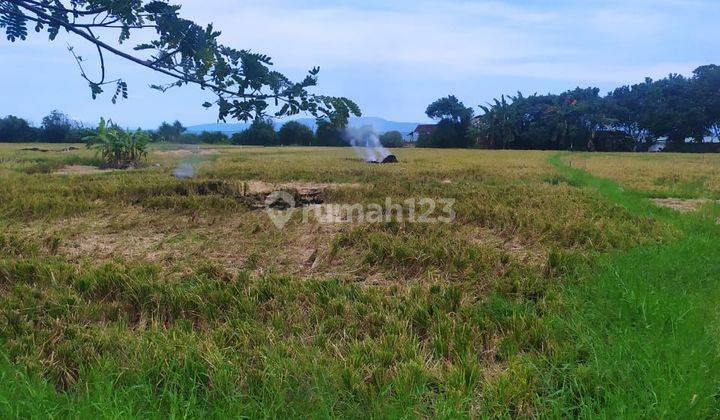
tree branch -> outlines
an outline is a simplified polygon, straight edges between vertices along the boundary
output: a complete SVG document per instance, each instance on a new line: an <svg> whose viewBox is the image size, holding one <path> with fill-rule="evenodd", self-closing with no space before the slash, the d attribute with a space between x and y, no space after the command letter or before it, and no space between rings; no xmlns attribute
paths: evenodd
<svg viewBox="0 0 720 420"><path fill-rule="evenodd" d="M31 0L26 0L27 2L36 6L58 11L60 12L73 14L74 15L95 15L99 13L105 12L109 10L108 8L102 8L83 10L79 10L74 8L70 9L65 8L35 1Z"/></svg>
<svg viewBox="0 0 720 420"><path fill-rule="evenodd" d="M178 15L179 6L162 1L86 0L2 0L0 12L8 38L13 41L18 38L25 40L27 33L27 22L36 22L36 31L46 27L52 41L62 28L68 33L81 38L95 46L100 62L100 78L97 82L90 80L83 66L83 59L70 49L77 62L83 77L88 81L93 92L93 98L102 91L101 85L107 84L105 54L108 53L147 68L171 78L173 82L165 85L151 87L163 90L187 84L194 84L215 94L220 120L229 116L245 120L262 116L272 107L283 106L274 115L292 115L305 111L317 117L328 117L334 122L346 125L349 114L360 115L359 107L349 99L329 97L310 93L307 89L316 85L319 68L313 68L303 80L295 83L271 68L273 64L269 56L245 50L237 50L218 43L219 32L210 25L203 27ZM118 44L130 38L132 30L155 29L157 36L151 43L135 45L135 51L155 50L157 53L133 53L103 41L94 28L119 30ZM122 80L116 80L118 85L113 103L119 92L126 96L127 86ZM100 2L103 7L93 7ZM203 106L212 107L207 101Z"/></svg>
<svg viewBox="0 0 720 420"><path fill-rule="evenodd" d="M96 46L123 58L140 65L151 69L184 82L197 84L202 87L209 88L215 91L220 92L239 97L252 99L256 98L260 99L259 95L250 95L228 90L212 84L207 83L206 81L193 78L185 74L177 74L167 69L155 66L153 63L134 56L111 46L77 28L72 24L56 18L26 3L30 0L6 0L33 13L50 24L56 24L96 45ZM281 97L276 97L280 100L285 100ZM269 97L264 95L263 99Z"/></svg>

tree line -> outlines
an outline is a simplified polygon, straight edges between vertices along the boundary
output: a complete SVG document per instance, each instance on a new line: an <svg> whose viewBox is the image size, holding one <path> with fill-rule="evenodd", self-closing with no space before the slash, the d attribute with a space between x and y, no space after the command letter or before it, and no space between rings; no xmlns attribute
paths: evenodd
<svg viewBox="0 0 720 420"><path fill-rule="evenodd" d="M37 127L26 120L17 116L9 115L0 119L0 142L33 142L64 143L81 142L83 138L94 133L94 129L87 128L78 122L74 121L65 114L60 111L54 110L42 119L41 124Z"/></svg>
<svg viewBox="0 0 720 420"><path fill-rule="evenodd" d="M287 146L304 146L346 147L350 145L345 134L345 130L340 128L325 120L318 120L315 132L309 127L297 121L289 121L276 131L274 122L269 119L256 119L247 130L231 135L230 142L237 145ZM386 147L403 147L403 134L397 131L391 131L379 135L380 142Z"/></svg>
<svg viewBox="0 0 720 420"><path fill-rule="evenodd" d="M711 150L706 142L720 140L720 66L706 65L696 69L689 78L675 73L658 80L647 79L642 83L619 87L603 96L598 88L578 88L558 94L502 96L486 106L480 106L482 113L476 117L473 109L466 106L453 95L439 99L428 106L425 114L439 122L432 133L421 136L417 143L417 147L569 150L645 151L660 140L666 140L666 150L691 151ZM189 133L180 122L164 123L155 130L147 131L153 140L180 143L195 143L276 146L288 145L311 146L347 146L344 131L326 120L320 120L315 131L296 121L287 122L277 131L272 119L256 118L246 130L229 136L220 132ZM0 119L0 142L78 142L94 133L96 129L84 127L59 111L51 111L36 128L26 120L12 115ZM387 147L402 147L403 135L397 131L381 135L381 142Z"/></svg>
<svg viewBox="0 0 720 420"><path fill-rule="evenodd" d="M247 129L230 135L222 132L214 132L190 133L178 120L171 124L165 122L156 130L150 133L154 141L163 141L171 143L204 144L227 144L253 146L310 146L343 147L349 146L344 130L325 120L318 121L315 131L303 123L295 121L286 122L278 130L273 119L262 119L255 119ZM403 147L403 134L397 131L391 131L379 135L381 143L386 147Z"/></svg>
<svg viewBox="0 0 720 420"><path fill-rule="evenodd" d="M578 88L558 94L502 96L486 106L480 106L482 113L473 119L473 109L466 107L453 96L440 99L429 106L426 114L439 122L434 132L417 141L419 147L474 147L500 149L594 150L617 151L644 151L660 140L666 140L667 150L687 150L694 146L720 139L720 66L706 65L696 69L689 78L675 73L659 80L646 79L643 83L618 87L602 97L598 88Z"/></svg>
<svg viewBox="0 0 720 420"><path fill-rule="evenodd" d="M278 131L272 119L257 119L245 130L231 135L216 131L206 131L199 133L191 133L179 120L172 123L164 122L156 129L144 131L152 142L162 142L186 144L224 144L270 146L325 146L344 147L349 145L344 135L344 131L327 121L319 121L315 130L297 121L286 122ZM0 142L33 142L66 143L84 142L88 138L98 135L99 128L85 127L62 112L55 110L42 119L40 126L36 127L25 119L11 115L0 119ZM395 130L380 135L381 143L387 147L403 147L403 135ZM122 130L111 122L114 130Z"/></svg>

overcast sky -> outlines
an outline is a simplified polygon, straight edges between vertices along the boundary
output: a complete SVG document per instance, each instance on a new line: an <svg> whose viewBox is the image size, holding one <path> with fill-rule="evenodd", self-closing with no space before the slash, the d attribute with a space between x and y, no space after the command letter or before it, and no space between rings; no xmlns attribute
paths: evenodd
<svg viewBox="0 0 720 420"><path fill-rule="evenodd" d="M617 85L639 82L646 76L662 77L672 72L688 74L698 65L720 62L718 55L720 0L476 1L370 0L334 2L317 0L182 0L182 14L200 23L212 23L223 32L222 42L237 48L249 48L272 56L277 69L299 80L312 66L321 66L319 92L350 97L360 104L365 115L401 121L425 121L424 110L433 99L453 93L474 107L504 93L558 92L578 86L597 86L606 91ZM28 41L12 43L0 39L0 115L15 114L37 122L52 109L61 109L80 121L92 122L105 115L124 125L156 126L160 121L179 119L187 125L216 121L216 113L200 107L209 96L193 87L162 94L146 87L165 80L152 72L115 59L109 62L111 76L123 78L129 82L130 99L112 106L109 94L92 101L88 89L66 47L69 43L92 57L80 40L62 36L50 43L44 35L32 34Z"/></svg>

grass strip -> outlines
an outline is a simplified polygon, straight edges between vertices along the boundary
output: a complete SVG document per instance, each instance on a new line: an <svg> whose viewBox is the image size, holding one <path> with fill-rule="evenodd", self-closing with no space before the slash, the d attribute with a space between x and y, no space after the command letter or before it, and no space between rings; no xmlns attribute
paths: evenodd
<svg viewBox="0 0 720 420"><path fill-rule="evenodd" d="M720 295L720 228L713 221L694 215L684 215L652 205L638 192L622 188L615 183L568 166L559 154L550 161L571 183L593 189L606 198L639 215L647 215L673 223L681 232L681 239L665 244L641 247L603 257L578 279L566 282L562 292L570 303L568 309L554 320L558 337L550 357L549 371L544 372L545 390L539 402L549 416L570 415L584 417L716 417L719 413L720 361L718 357L718 299Z"/></svg>

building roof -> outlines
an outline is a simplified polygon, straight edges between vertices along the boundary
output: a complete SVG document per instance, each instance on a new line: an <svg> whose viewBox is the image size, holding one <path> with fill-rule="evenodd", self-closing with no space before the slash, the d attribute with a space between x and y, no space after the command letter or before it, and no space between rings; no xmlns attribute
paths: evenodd
<svg viewBox="0 0 720 420"><path fill-rule="evenodd" d="M430 134L435 131L437 125L433 124L420 124L422 125L418 125L412 133L425 134Z"/></svg>

